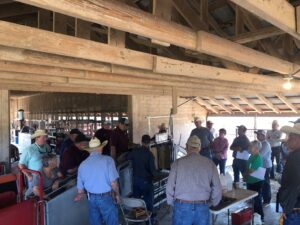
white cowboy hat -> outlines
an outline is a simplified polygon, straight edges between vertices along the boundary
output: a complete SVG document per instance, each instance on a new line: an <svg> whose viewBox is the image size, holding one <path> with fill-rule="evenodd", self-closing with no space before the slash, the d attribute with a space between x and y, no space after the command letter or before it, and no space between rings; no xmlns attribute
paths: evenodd
<svg viewBox="0 0 300 225"><path fill-rule="evenodd" d="M44 131L46 130L36 130L34 134L31 135L31 139L33 139L37 137L43 136L47 136L48 134Z"/></svg>
<svg viewBox="0 0 300 225"><path fill-rule="evenodd" d="M89 145L89 147L84 150L90 151L94 151L100 148L101 146L102 148L105 147L108 143L108 141L107 140L102 143L101 143L99 139L95 137L94 137L90 140Z"/></svg>
<svg viewBox="0 0 300 225"><path fill-rule="evenodd" d="M300 123L295 123L293 127L289 126L284 126L279 130L285 133L289 134L291 133L300 135Z"/></svg>

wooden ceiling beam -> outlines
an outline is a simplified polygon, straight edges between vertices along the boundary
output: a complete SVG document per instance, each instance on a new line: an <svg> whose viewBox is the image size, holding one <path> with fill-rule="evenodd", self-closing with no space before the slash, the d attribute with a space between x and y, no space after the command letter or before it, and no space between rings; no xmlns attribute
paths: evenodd
<svg viewBox="0 0 300 225"><path fill-rule="evenodd" d="M239 96L240 99L247 104L257 112L257 113L262 114L263 113L261 109L260 109L248 99L247 98L243 96Z"/></svg>
<svg viewBox="0 0 300 225"><path fill-rule="evenodd" d="M287 97L286 97L281 93L277 93L276 96L285 104L296 114L300 113L299 112L299 110L290 102L289 101Z"/></svg>
<svg viewBox="0 0 300 225"><path fill-rule="evenodd" d="M288 74L293 70L294 64L268 55L223 39L210 34L203 33L197 33L191 29L177 24L173 22L169 22L156 17L150 14L113 0L98 0L95 2L76 0L72 1L64 0L57 2L50 0L17 0L19 1L28 4L51 10L71 16L117 29L143 36L168 43L189 49L194 50L211 55L252 67L254 66L265 69L281 73ZM201 44L202 41L209 41L210 48L206 47L206 43ZM230 46L225 49L221 46ZM81 11L83 7L85 10Z"/></svg>
<svg viewBox="0 0 300 225"><path fill-rule="evenodd" d="M257 95L256 95L259 100L261 101L276 113L279 114L280 114L280 110L270 101L264 96L259 94Z"/></svg>
<svg viewBox="0 0 300 225"><path fill-rule="evenodd" d="M286 0L274 0L270 1L258 0L230 0L233 2L248 11L272 24L277 27L288 33L294 37L300 40L300 35L296 29L297 24L296 21L296 14L295 7Z"/></svg>
<svg viewBox="0 0 300 225"><path fill-rule="evenodd" d="M225 101L227 101L228 102L244 114L247 114L247 111L243 109L240 105L229 97L223 97Z"/></svg>
<svg viewBox="0 0 300 225"><path fill-rule="evenodd" d="M207 102L204 100L200 98L197 98L195 101L202 106L204 106L207 110L211 111L216 114L219 114L220 112Z"/></svg>
<svg viewBox="0 0 300 225"><path fill-rule="evenodd" d="M214 98L208 97L209 101L223 109L224 111L230 114L234 114L233 113L231 110L218 100L217 100Z"/></svg>
<svg viewBox="0 0 300 225"><path fill-rule="evenodd" d="M282 79L230 70L214 67L180 61L126 49L77 38L55 33L1 21L0 24L0 44L11 47L21 48L63 56L73 57L82 59L115 64L151 71L164 74L186 76L196 78L220 80L240 83L264 85L272 82L275 91L282 91ZM295 88L300 87L300 82L295 82Z"/></svg>
<svg viewBox="0 0 300 225"><path fill-rule="evenodd" d="M264 39L279 35L283 34L285 32L275 27L271 26L272 27L261 28L255 31L243 33L238 35L230 40L240 44L244 44L247 43Z"/></svg>

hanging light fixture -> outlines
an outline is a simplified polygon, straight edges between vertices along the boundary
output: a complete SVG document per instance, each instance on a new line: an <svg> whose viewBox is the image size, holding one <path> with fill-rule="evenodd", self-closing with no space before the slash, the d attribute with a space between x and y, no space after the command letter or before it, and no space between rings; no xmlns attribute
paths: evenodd
<svg viewBox="0 0 300 225"><path fill-rule="evenodd" d="M293 86L292 82L290 82L294 79L293 78L290 74L288 77L284 78L285 82L283 84L283 88L286 90L291 90Z"/></svg>

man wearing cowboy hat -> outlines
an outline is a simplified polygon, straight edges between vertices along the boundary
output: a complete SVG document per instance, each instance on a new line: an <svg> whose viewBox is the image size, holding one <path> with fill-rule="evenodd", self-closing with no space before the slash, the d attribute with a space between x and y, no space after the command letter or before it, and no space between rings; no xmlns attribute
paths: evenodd
<svg viewBox="0 0 300 225"><path fill-rule="evenodd" d="M105 155L110 155L110 140L112 132L111 126L112 127L111 121L104 121L102 125L102 128L96 131L94 135L96 137L102 142L106 141L107 139L108 143L104 148L102 154Z"/></svg>
<svg viewBox="0 0 300 225"><path fill-rule="evenodd" d="M42 162L42 158L45 153L47 153L51 152L51 150L49 146L46 142L47 142L47 133L43 130L38 130L30 137L35 140L35 142L25 149L20 158L19 165L18 165L20 169L28 169L37 171L41 171L41 170L43 166ZM28 182L28 188L24 196L28 196L32 191L33 186L32 185L33 175L28 173L23 173L26 175Z"/></svg>
<svg viewBox="0 0 300 225"><path fill-rule="evenodd" d="M88 197L89 217L90 225L101 225L103 221L107 225L118 225L118 210L115 201L118 203L120 202L120 198L118 184L118 180L119 176L113 159L110 157L102 154L103 149L107 142L107 140L101 144L100 140L94 137L89 143L89 148L86 150L90 151L90 156L86 160L82 162L78 170L77 184L78 192L77 196L75 197L75 201L78 201L84 196L86 191Z"/></svg>
<svg viewBox="0 0 300 225"><path fill-rule="evenodd" d="M281 187L279 191L279 201L283 209L284 215L284 225L300 225L300 123L295 123L293 127L287 126L282 127L280 130L288 135L287 146L289 150L289 154L286 162L281 181Z"/></svg>

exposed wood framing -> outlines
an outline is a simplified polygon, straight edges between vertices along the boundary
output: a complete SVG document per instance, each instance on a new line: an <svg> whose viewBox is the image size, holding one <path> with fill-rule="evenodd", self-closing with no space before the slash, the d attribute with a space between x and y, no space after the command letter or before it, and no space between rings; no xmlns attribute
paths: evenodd
<svg viewBox="0 0 300 225"><path fill-rule="evenodd" d="M10 4L3 6L0 7L0 19L16 16L29 14L36 13L37 13L37 8L27 5L15 3L11 3L13 4Z"/></svg>
<svg viewBox="0 0 300 225"><path fill-rule="evenodd" d="M195 101L202 106L203 106L209 111L211 111L216 114L219 114L220 112L204 100L200 98L197 98Z"/></svg>
<svg viewBox="0 0 300 225"><path fill-rule="evenodd" d="M262 114L263 113L261 109L259 108L248 99L247 98L243 96L239 96L240 99L247 104L257 112L257 113Z"/></svg>
<svg viewBox="0 0 300 225"><path fill-rule="evenodd" d="M279 99L291 109L294 113L298 114L299 112L299 110L290 102L289 101L282 93L278 93L276 94Z"/></svg>
<svg viewBox="0 0 300 225"><path fill-rule="evenodd" d="M211 97L207 98L209 99L209 101L223 109L224 111L230 114L234 113L227 107L222 103L220 101L213 98L209 98Z"/></svg>
<svg viewBox="0 0 300 225"><path fill-rule="evenodd" d="M236 108L244 114L247 114L247 112L236 102L229 97L223 97L225 101L226 100L227 101Z"/></svg>
<svg viewBox="0 0 300 225"><path fill-rule="evenodd" d="M280 114L280 110L271 102L264 96L259 94L257 95L256 95L260 101L261 101L276 113L279 114Z"/></svg>
<svg viewBox="0 0 300 225"><path fill-rule="evenodd" d="M177 111L178 101L178 96L177 89L176 87L172 87L172 112L171 110L172 115L176 115L178 110Z"/></svg>
<svg viewBox="0 0 300 225"><path fill-rule="evenodd" d="M6 162L5 167L6 165L6 169L10 168L7 162L10 162L9 143L10 145L10 91L6 89L1 90L1 87L0 90L0 103L1 107L0 114L0 122L1 120L0 127L0 162Z"/></svg>
<svg viewBox="0 0 300 225"><path fill-rule="evenodd" d="M123 4L113 0L99 0L95 2L75 0L73 1L62 0L58 2L54 2L51 0L46 0L42 1L38 0L18 0L21 2L48 9L88 21L97 23L150 38L180 46L188 49L195 50L219 57L252 67L254 66L281 73L288 74L294 69L294 65L286 61L278 59L242 46L234 46L234 44L229 41L206 34L202 33L198 34L192 30L174 23L165 21L161 19L154 17L150 14ZM218 48L207 48L203 45L197 43L197 37L201 40L209 35L211 46L218 46ZM230 48L222 49L222 46L225 46L229 44ZM230 56L228 56L228 49L230 49ZM241 50L242 54L236 52ZM83 13L82 8L86 8ZM262 63L264 62L273 62L271 63Z"/></svg>
<svg viewBox="0 0 300 225"><path fill-rule="evenodd" d="M1 21L0 24L0 44L12 47L23 48L59 55L73 57L101 62L111 63L151 71L158 73L186 76L197 78L208 79L222 80L247 84L252 84L263 85L266 89L268 83L272 83L273 85L272 89L276 91L282 91L282 79L230 70L208 66L198 64L188 63L181 61L152 55L127 49L110 46L108 45L80 39L72 37L22 26ZM297 88L300 83L295 82L295 88ZM8 31L11 35L9 36L5 35ZM3 54L7 54L5 50Z"/></svg>
<svg viewBox="0 0 300 225"><path fill-rule="evenodd" d="M274 0L270 1L260 0L230 0L233 2L242 7L246 10L263 19L277 27L281 29L295 37L295 38L300 39L300 34L296 30L296 12L294 6L285 0Z"/></svg>

